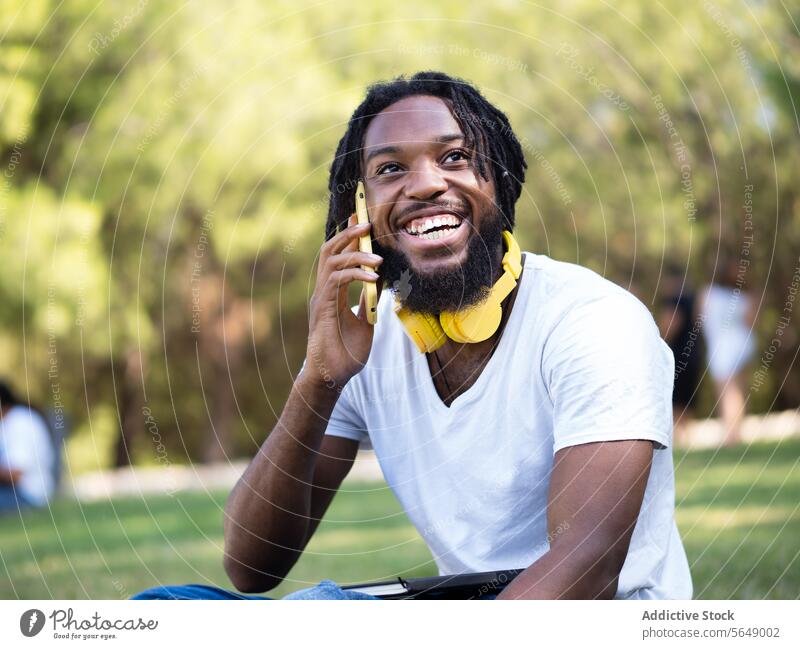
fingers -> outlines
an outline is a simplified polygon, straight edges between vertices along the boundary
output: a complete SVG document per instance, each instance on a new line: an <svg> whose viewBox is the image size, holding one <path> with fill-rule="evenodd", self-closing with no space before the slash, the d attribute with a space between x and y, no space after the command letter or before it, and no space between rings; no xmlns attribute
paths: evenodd
<svg viewBox="0 0 800 649"><path fill-rule="evenodd" d="M370 270L375 271L382 262L383 258L377 254L371 253L361 252L358 247L358 237L354 237L339 253L329 255L323 262L323 273L330 274L342 270L358 266L365 266L364 270ZM350 218L350 221L354 226L356 217L354 213Z"/></svg>
<svg viewBox="0 0 800 649"><path fill-rule="evenodd" d="M348 241L347 245L341 251L358 250L359 248L359 241L361 234ZM352 213L348 220L348 229L358 225L358 222L356 213Z"/></svg>
<svg viewBox="0 0 800 649"><path fill-rule="evenodd" d="M341 253L330 257L327 261L327 267L332 271L354 266L359 265L369 266L374 271L383 262L383 258L378 255L371 253L364 253L357 250L353 251L346 250Z"/></svg>
<svg viewBox="0 0 800 649"><path fill-rule="evenodd" d="M359 267L346 268L341 270L335 271L330 274L328 278L328 283L333 284L338 287L346 287L346 285L355 280L377 282L380 276L375 272L363 269Z"/></svg>
<svg viewBox="0 0 800 649"><path fill-rule="evenodd" d="M359 267L354 267L332 272L329 277L325 287L324 294L327 300L331 302L336 302L338 310L342 311L349 308L347 304L347 289L350 283L357 280L360 281L377 282L379 276L371 271L366 271Z"/></svg>
<svg viewBox="0 0 800 649"><path fill-rule="evenodd" d="M323 244L320 250L320 256L321 260L327 257L342 252L346 247L354 250L358 249L358 237L365 235L371 230L371 223L358 224L354 213L348 219L348 227Z"/></svg>
<svg viewBox="0 0 800 649"><path fill-rule="evenodd" d="M337 311L347 308L347 290L350 283L357 280L376 282L380 279L378 274L373 272L384 260L377 254L361 252L359 248L359 237L369 233L370 224L358 225L356 213L351 213L348 222L348 227L323 245L320 252L318 279L318 292L325 302L336 303Z"/></svg>
<svg viewBox="0 0 800 649"><path fill-rule="evenodd" d="M359 248L359 240L361 235L357 233L355 237L348 239L343 247L337 246L336 250L331 251L330 256L333 256L337 254L341 254L342 252L358 250ZM348 219L348 224L345 231L357 225L357 218L354 212Z"/></svg>

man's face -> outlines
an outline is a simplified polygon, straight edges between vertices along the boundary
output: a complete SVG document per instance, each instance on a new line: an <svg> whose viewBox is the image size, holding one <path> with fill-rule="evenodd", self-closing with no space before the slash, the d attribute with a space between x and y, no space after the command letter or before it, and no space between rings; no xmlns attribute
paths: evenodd
<svg viewBox="0 0 800 649"><path fill-rule="evenodd" d="M502 220L494 201L495 195L493 181L481 179L475 164L475 152L464 148L463 133L446 103L437 97L422 95L405 98L393 104L374 117L366 131L362 158L375 252L385 258L379 269L385 284L395 289L405 306L412 310L437 314L443 311L456 311L484 300L496 278L502 244Z"/></svg>

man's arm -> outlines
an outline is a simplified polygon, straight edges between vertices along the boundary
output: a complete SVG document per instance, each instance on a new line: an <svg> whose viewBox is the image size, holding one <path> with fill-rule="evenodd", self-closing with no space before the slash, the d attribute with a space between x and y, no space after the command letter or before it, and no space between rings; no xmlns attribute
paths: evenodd
<svg viewBox="0 0 800 649"><path fill-rule="evenodd" d="M379 297L382 285L376 273L366 271L363 267L376 267L383 260L378 256L358 251L358 238L369 234L370 223L358 224L354 213L347 228L324 243L320 249L316 286L310 302L309 335L306 358L314 360L296 379L279 421L234 488L226 505L224 525L225 550L224 567L233 584L243 592L262 592L278 585L297 560L354 460L358 445L355 440L327 437L324 433L344 386L366 365L373 341L374 326L368 322L365 292L363 288L357 313L347 305L348 285L356 280L376 282Z"/></svg>
<svg viewBox="0 0 800 649"><path fill-rule="evenodd" d="M564 448L556 453L548 497L548 535L550 549L518 577L499 595L498 599L612 599L616 594L619 575L627 555L630 539L639 514L652 462L653 443L645 439L589 443Z"/></svg>
<svg viewBox="0 0 800 649"><path fill-rule="evenodd" d="M226 505L224 525L225 551L224 564L226 572L236 588L244 592L264 592L278 585L298 559L341 483L352 465L358 448L358 442L344 438L324 435L325 430L338 395L335 391L298 377L280 419L234 488Z"/></svg>

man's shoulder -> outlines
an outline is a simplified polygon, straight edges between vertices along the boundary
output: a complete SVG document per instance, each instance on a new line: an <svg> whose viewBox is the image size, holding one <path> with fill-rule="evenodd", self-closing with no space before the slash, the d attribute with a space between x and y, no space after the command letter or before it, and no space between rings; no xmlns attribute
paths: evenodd
<svg viewBox="0 0 800 649"><path fill-rule="evenodd" d="M585 304L594 304L601 305L604 298L618 298L623 301L643 306L639 300L626 289L587 267L575 263L557 260L545 255L526 253L525 272L532 271L534 291L539 299L545 299L549 310L554 311L570 310Z"/></svg>
<svg viewBox="0 0 800 649"><path fill-rule="evenodd" d="M574 353L580 353L580 345L604 345L627 340L631 345L638 344L645 346L657 345L660 338L657 326L648 307L629 291L588 268L577 264L555 260L542 255L537 255L531 259L532 267L540 275L534 283L532 301L533 310L540 313L539 324L543 342L554 347L567 349Z"/></svg>

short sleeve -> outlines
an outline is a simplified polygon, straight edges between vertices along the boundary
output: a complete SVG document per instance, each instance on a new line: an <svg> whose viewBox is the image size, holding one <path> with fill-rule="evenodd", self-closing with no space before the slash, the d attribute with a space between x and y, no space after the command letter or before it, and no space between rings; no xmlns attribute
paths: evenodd
<svg viewBox="0 0 800 649"><path fill-rule="evenodd" d="M355 388L354 383L356 376L345 385L339 396L329 419L325 434L351 439L360 442L360 449L372 449L364 419L354 402L353 392ZM306 363L305 358L299 372L302 373Z"/></svg>
<svg viewBox="0 0 800 649"><path fill-rule="evenodd" d="M656 450L671 446L672 428L671 400L674 370L674 358L666 343L661 339L653 318L645 306L631 294L623 291L599 297L572 308L556 322L544 346L542 360L542 376L553 406L554 453L564 447L591 442L630 439L648 439L654 441Z"/></svg>
<svg viewBox="0 0 800 649"><path fill-rule="evenodd" d="M12 426L2 428L5 444L5 461L10 468L17 469L25 473L37 474L43 471L49 471L52 463L52 449L48 430L42 418L32 410L24 409L25 414L21 414L23 410L20 406L20 413L15 413L16 417Z"/></svg>

